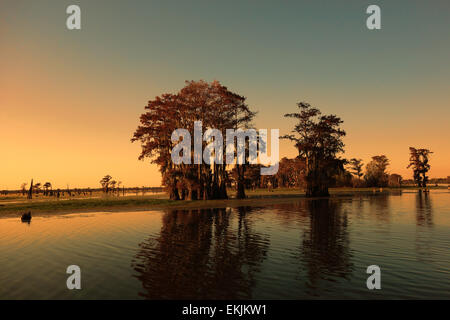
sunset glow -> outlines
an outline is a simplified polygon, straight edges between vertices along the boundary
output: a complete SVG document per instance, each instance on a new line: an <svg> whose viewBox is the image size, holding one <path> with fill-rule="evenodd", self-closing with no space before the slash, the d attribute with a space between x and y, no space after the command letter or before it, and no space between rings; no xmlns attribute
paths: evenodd
<svg viewBox="0 0 450 320"><path fill-rule="evenodd" d="M430 178L450 176L450 161L448 121L450 114L450 83L448 18L449 4L443 1L430 8L418 1L412 2L407 17L401 14L404 6L386 1L384 22L389 32L382 30L375 34L366 31L358 19L350 19L366 5L356 1L345 8L337 4L277 5L264 2L256 11L250 4L242 4L238 13L231 4L214 4L204 10L222 13L217 16L197 15L196 5L183 8L184 4L159 4L158 8L148 2L139 2L131 8L120 2L79 1L83 9L84 29L74 32L65 29L65 2L2 1L0 5L0 127L2 158L0 169L0 189L18 189L22 182L49 180L57 187L99 187L98 182L103 175L110 174L123 182L125 186L159 186L161 177L156 166L137 160L141 146L129 141L148 100L164 92L175 92L184 86L184 80L219 80L233 91L246 96L249 106L259 112L255 120L256 128L280 128L280 134L287 134L292 124L282 116L293 110L297 101L306 101L326 112L336 114L344 120L346 157L362 158L366 164L373 155L384 154L392 161L387 171L400 174L406 179L412 178L412 171L407 169L409 146L424 147L432 150ZM297 152L290 142L281 141L280 156L296 157ZM234 22L225 28L223 18L232 12ZM319 21L309 18L320 13L323 18ZM183 27L190 20L197 21L188 28ZM119 24L125 17L132 19Z"/></svg>

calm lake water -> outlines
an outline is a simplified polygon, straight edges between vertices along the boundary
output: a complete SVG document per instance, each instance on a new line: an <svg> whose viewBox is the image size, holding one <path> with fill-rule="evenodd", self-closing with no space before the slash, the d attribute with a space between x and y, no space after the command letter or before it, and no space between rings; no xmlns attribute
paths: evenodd
<svg viewBox="0 0 450 320"><path fill-rule="evenodd" d="M215 209L81 214L47 217L34 217L31 224L21 223L19 218L0 218L0 299L235 299L381 299L450 298L450 193L444 190L423 194L408 192L316 200L300 199L291 203L265 206ZM68 290L66 286L66 268L70 265L80 265L82 278L82 290ZM378 265L381 269L381 290L368 290L366 285L368 265Z"/></svg>

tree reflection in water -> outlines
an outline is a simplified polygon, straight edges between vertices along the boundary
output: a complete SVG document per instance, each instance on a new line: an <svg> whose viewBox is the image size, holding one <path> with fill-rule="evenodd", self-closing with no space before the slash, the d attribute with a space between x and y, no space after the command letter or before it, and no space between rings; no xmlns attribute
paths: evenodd
<svg viewBox="0 0 450 320"><path fill-rule="evenodd" d="M336 282L338 277L344 279L348 278L352 271L351 254L349 246L349 239L347 214L341 210L342 202L329 199L319 199L303 202L310 214L310 227L304 232L301 250L301 258L306 269L306 285L308 294L315 296L320 296L320 288L325 289L328 287L320 283L321 280Z"/></svg>
<svg viewBox="0 0 450 320"><path fill-rule="evenodd" d="M234 210L226 209L180 210L171 211L164 215L160 234L149 238L146 242L140 244L140 250L131 264L137 273L136 277L142 282L143 290L140 295L149 299L252 299L252 289L255 284L254 278L266 256L269 245L269 236L253 231L250 220L246 218L251 209L242 207Z"/></svg>
<svg viewBox="0 0 450 320"><path fill-rule="evenodd" d="M418 192L416 196L416 222L417 226L423 226L432 227L433 225L433 214L432 205L429 194L425 192Z"/></svg>
<svg viewBox="0 0 450 320"><path fill-rule="evenodd" d="M429 194L424 192L418 192L416 196L416 223L417 229L416 233L415 242L416 260L427 263L431 263L435 260L433 247L434 245L434 240L432 235L423 231L424 228L428 228L430 229L434 226L433 217L433 209L431 200Z"/></svg>
<svg viewBox="0 0 450 320"><path fill-rule="evenodd" d="M391 215L390 204L391 194L376 194L369 197L368 196L370 208L370 214L374 215L379 222L383 224L389 224L391 221ZM395 194L398 195L398 193Z"/></svg>

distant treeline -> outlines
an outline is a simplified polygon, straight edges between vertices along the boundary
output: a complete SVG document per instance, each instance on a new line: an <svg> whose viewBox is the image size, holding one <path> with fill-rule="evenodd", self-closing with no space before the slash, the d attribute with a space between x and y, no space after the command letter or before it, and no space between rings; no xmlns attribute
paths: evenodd
<svg viewBox="0 0 450 320"><path fill-rule="evenodd" d="M450 184L450 176L446 178L433 178L429 179L429 183L430 185L443 184ZM406 185L416 185L416 182L412 179L405 179L407 180L403 180L403 184Z"/></svg>
<svg viewBox="0 0 450 320"><path fill-rule="evenodd" d="M245 190L252 188L300 187L305 189L306 197L329 196L328 187L400 187L406 182L400 174L388 173L389 159L384 155L376 155L364 166L361 159L343 159L345 145L343 139L346 133L341 126L343 120L335 114L324 114L317 108L306 102L297 102L296 112L285 114L284 117L295 121L290 132L279 138L291 141L298 152L297 157L292 159L284 158L280 160L278 172L274 175L260 175L261 165L249 164L250 140L246 141L241 153L245 161L231 165L218 161L207 163L195 162L195 149L188 145L183 151L183 156L190 161L177 164L172 161L172 152L176 144L171 138L174 131L181 128L189 133L189 137L195 136L195 122L200 120L206 130L214 128L221 138L226 136L227 130L245 130L253 128L253 120L256 114L247 104L245 96L230 91L218 81L209 82L201 81L187 81L185 86L176 93L164 93L149 101L144 112L140 117L140 123L133 135L132 142L140 142L142 150L139 159L150 159L152 163L157 165L162 175L162 183L170 198L175 200L218 199L228 199L227 189L231 187L235 189L235 197L239 199L246 197ZM426 188L428 184L434 182L427 175L430 169L429 158L433 152L427 149L410 147L408 168L412 169L413 181L419 188ZM226 149L218 147L213 149L216 159L223 159L227 158ZM201 151L212 141L202 140ZM448 178L439 180L448 182Z"/></svg>
<svg viewBox="0 0 450 320"><path fill-rule="evenodd" d="M52 196L57 196L58 192L60 193L60 196L90 196L96 192L102 192L105 190L102 188L72 188L68 189L67 188L63 189L45 190L40 189L36 190L32 190L34 195ZM156 193L165 191L163 187L128 187L126 188L120 188L120 190L115 189L114 192L119 193L117 192L129 194L135 193L139 194L146 193ZM29 191L21 189L16 190L1 190L0 194L5 195L16 194L27 195Z"/></svg>
<svg viewBox="0 0 450 320"><path fill-rule="evenodd" d="M172 140L172 133L181 128L195 139L195 122L200 121L205 129L214 129L219 138L216 146L216 136L199 141L202 151L214 141L211 155L216 159L224 159L228 156L224 147L219 143L229 130L236 132L254 129L253 122L256 113L247 104L245 97L231 91L217 81L210 82L200 81L187 81L185 87L175 94L165 93L149 101L131 140L141 144L140 160L150 159L150 162L157 165L162 176L161 187L143 187L125 188L121 182L106 174L100 181L102 189L53 189L50 182L33 184L33 179L28 189L25 182L19 191L4 191L3 193L19 192L31 199L34 194L42 194L50 197L91 195L95 191L101 191L107 194L118 195L128 193L160 192L164 189L172 200L228 199L228 188L233 188L237 199L246 198L245 189L266 188L303 188L307 197L328 196L330 187L399 187L413 184L425 189L429 184L450 183L450 177L445 178L429 179L431 149L409 147L409 159L407 168L412 170L413 180L404 180L400 174L388 172L389 160L385 155L374 155L366 165L358 158L347 159L343 157L345 152L343 139L347 133L340 127L344 120L333 114L324 114L317 108L306 102L298 102L295 111L284 115L284 117L295 121L290 132L279 138L291 141L298 152L297 158L281 158L277 173L273 175L261 175L262 165L248 163L252 144L249 135L244 138L240 151L235 150L236 158L240 155L243 160L230 165L216 160L208 162L195 161L195 149L190 142L182 150L184 158L188 158L187 162L175 163L172 159L172 153L178 142ZM405 149L405 165L408 154ZM262 136L254 136L260 141Z"/></svg>
<svg viewBox="0 0 450 320"><path fill-rule="evenodd" d="M329 181L329 187L360 187L400 187L405 186L418 185L417 181L410 179L404 179L401 175L394 173L391 174L386 172L389 162L386 156L382 155L373 157L371 162L368 163L365 170L362 169L364 165L360 159L346 160L343 168L332 175ZM260 165L249 165L245 173L244 184L246 189L266 188L270 189L279 188L307 188L307 183L305 167L305 161L300 158L285 158L280 160L277 174L270 176L264 176L260 175ZM450 184L450 176L446 178L435 178L427 180L428 185L445 184Z"/></svg>

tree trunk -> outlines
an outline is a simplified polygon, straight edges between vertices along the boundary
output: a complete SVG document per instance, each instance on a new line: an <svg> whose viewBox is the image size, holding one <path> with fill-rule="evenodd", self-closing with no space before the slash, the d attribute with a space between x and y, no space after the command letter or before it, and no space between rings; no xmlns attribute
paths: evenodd
<svg viewBox="0 0 450 320"><path fill-rule="evenodd" d="M228 197L226 187L225 181L222 181L219 188L219 199L228 199Z"/></svg>
<svg viewBox="0 0 450 320"><path fill-rule="evenodd" d="M237 174L237 189L236 198L239 199L244 199L246 198L245 191L244 181L245 167L241 165L237 164L236 166Z"/></svg>
<svg viewBox="0 0 450 320"><path fill-rule="evenodd" d="M180 200L185 200L186 195L186 191L185 188L181 188L180 193Z"/></svg>
<svg viewBox="0 0 450 320"><path fill-rule="evenodd" d="M170 200L180 200L179 194L178 193L178 189L174 186L170 186L169 189L169 196Z"/></svg>
<svg viewBox="0 0 450 320"><path fill-rule="evenodd" d="M30 188L28 192L28 199L32 199L33 182L33 178L31 181Z"/></svg>
<svg viewBox="0 0 450 320"><path fill-rule="evenodd" d="M216 181L213 181L211 189L212 189L211 192L211 198L214 199L220 199L220 194L219 187Z"/></svg>
<svg viewBox="0 0 450 320"><path fill-rule="evenodd" d="M187 200L197 200L197 190L192 188L190 185L188 188L188 191Z"/></svg>
<svg viewBox="0 0 450 320"><path fill-rule="evenodd" d="M321 179L320 171L319 173L318 170L312 170L310 171L309 171L306 177L307 186L306 193L306 197L328 197L329 195L328 185L324 184L324 183Z"/></svg>
<svg viewBox="0 0 450 320"><path fill-rule="evenodd" d="M329 195L329 191L327 186L309 185L308 183L306 193L306 197L328 197Z"/></svg>
<svg viewBox="0 0 450 320"><path fill-rule="evenodd" d="M239 199L244 199L246 198L245 191L244 183L242 181L238 181L237 184L237 189L236 198Z"/></svg>

